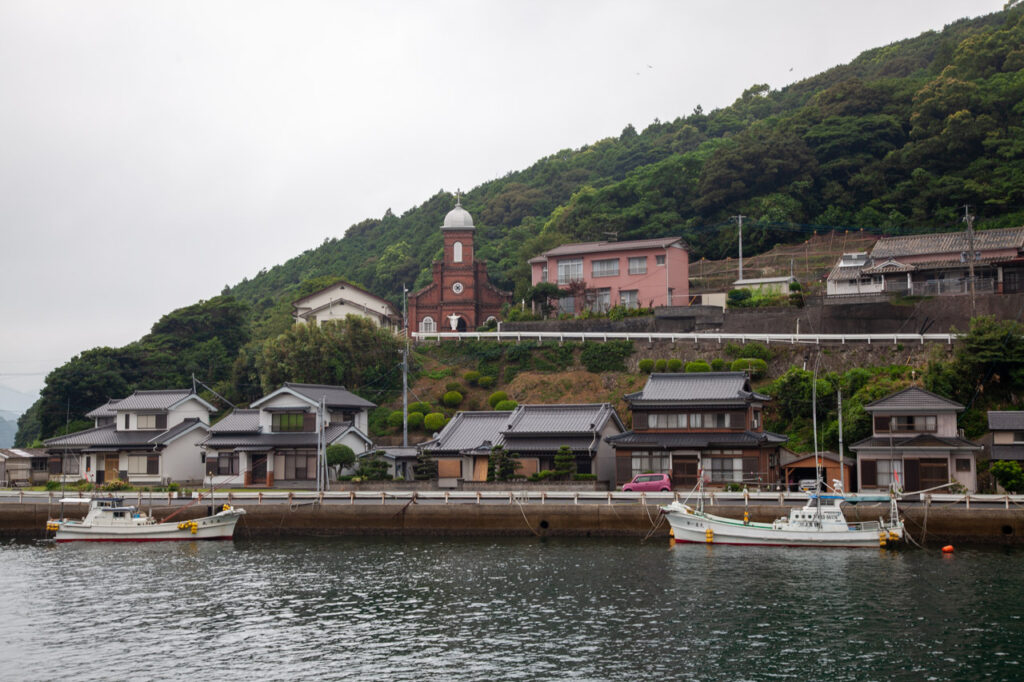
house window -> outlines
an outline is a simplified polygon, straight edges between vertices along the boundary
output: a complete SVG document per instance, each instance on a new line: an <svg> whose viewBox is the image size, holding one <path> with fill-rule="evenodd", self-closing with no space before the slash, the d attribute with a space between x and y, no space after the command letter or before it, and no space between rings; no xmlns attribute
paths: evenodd
<svg viewBox="0 0 1024 682"><path fill-rule="evenodd" d="M141 414L136 417L137 429L142 430L149 430L166 428L166 423L167 419L165 414Z"/></svg>
<svg viewBox="0 0 1024 682"><path fill-rule="evenodd" d="M955 458L955 470L958 472L971 472L971 466L970 459L966 458Z"/></svg>
<svg viewBox="0 0 1024 682"><path fill-rule="evenodd" d="M760 427L760 418L761 414L760 411L752 411L752 429L757 431Z"/></svg>
<svg viewBox="0 0 1024 682"><path fill-rule="evenodd" d="M603 260L594 260L592 263L592 276L596 278L599 277L618 276L619 272L619 259L605 259Z"/></svg>
<svg viewBox="0 0 1024 682"><path fill-rule="evenodd" d="M39 472L48 470L48 461L46 457L33 457L31 463L31 470Z"/></svg>
<svg viewBox="0 0 1024 682"><path fill-rule="evenodd" d="M285 479L290 480L311 480L316 478L316 467L317 459L316 455L301 455L289 455L285 456Z"/></svg>
<svg viewBox="0 0 1024 682"><path fill-rule="evenodd" d="M581 258L565 259L558 261L558 284L567 284L573 281L579 281L583 279L583 262Z"/></svg>
<svg viewBox="0 0 1024 682"><path fill-rule="evenodd" d="M1014 431L1013 434L1013 443L1024 443L1024 431Z"/></svg>
<svg viewBox="0 0 1024 682"><path fill-rule="evenodd" d="M706 415L704 428L730 428L730 413L713 413Z"/></svg>
<svg viewBox="0 0 1024 682"><path fill-rule="evenodd" d="M239 474L239 455L235 454L220 454L217 459L217 473L220 475L235 475Z"/></svg>
<svg viewBox="0 0 1024 682"><path fill-rule="evenodd" d="M642 275L647 273L647 258L645 257L630 257L628 260L628 274L633 275Z"/></svg>
<svg viewBox="0 0 1024 682"><path fill-rule="evenodd" d="M78 456L70 456L64 458L63 465L63 474L78 475L80 472L80 462Z"/></svg>
<svg viewBox="0 0 1024 682"><path fill-rule="evenodd" d="M457 263L461 263L463 259L463 246L461 242L457 241L453 243L453 262Z"/></svg>
<svg viewBox="0 0 1024 682"><path fill-rule="evenodd" d="M669 454L661 452L635 451L632 454L632 476L644 473L671 473L671 458Z"/></svg>
<svg viewBox="0 0 1024 682"><path fill-rule="evenodd" d="M638 290L624 290L620 292L620 304L627 308L638 308Z"/></svg>
<svg viewBox="0 0 1024 682"><path fill-rule="evenodd" d="M899 415L897 416L876 416L874 420L876 433L888 433L892 427L893 432L936 432L937 420L936 415Z"/></svg>
<svg viewBox="0 0 1024 682"><path fill-rule="evenodd" d="M593 312L605 312L609 310L611 306L611 288L599 288L596 291L593 307Z"/></svg>
<svg viewBox="0 0 1024 682"><path fill-rule="evenodd" d="M128 471L129 475L159 475L159 455L145 454L143 455L129 455L128 460Z"/></svg>
<svg viewBox="0 0 1024 682"><path fill-rule="evenodd" d="M695 429L704 428L704 421L705 415L702 413L691 413L689 416L689 423L690 427Z"/></svg>
<svg viewBox="0 0 1024 682"><path fill-rule="evenodd" d="M128 430L130 427L130 414L125 412L124 417L124 430Z"/></svg>
<svg viewBox="0 0 1024 682"><path fill-rule="evenodd" d="M292 432L303 431L305 413L301 412L282 412L280 413L274 413L272 417L272 431L277 432Z"/></svg>
<svg viewBox="0 0 1024 682"><path fill-rule="evenodd" d="M558 299L558 309L560 313L571 315L575 313L575 296L565 296Z"/></svg>
<svg viewBox="0 0 1024 682"><path fill-rule="evenodd" d="M548 282L548 267L546 263L541 265L541 273L540 282Z"/></svg>
<svg viewBox="0 0 1024 682"><path fill-rule="evenodd" d="M887 487L894 482L898 487L902 485L902 462L897 460L877 460L877 487Z"/></svg>
<svg viewBox="0 0 1024 682"><path fill-rule="evenodd" d="M428 316L422 319L420 323L420 332L427 333L437 333L436 324L432 317Z"/></svg>
<svg viewBox="0 0 1024 682"><path fill-rule="evenodd" d="M660 266L665 265L665 255L656 255L656 265Z"/></svg>
<svg viewBox="0 0 1024 682"><path fill-rule="evenodd" d="M687 415L684 413L680 414L668 413L651 413L649 416L649 428L663 428L667 429L686 428L687 420Z"/></svg>
<svg viewBox="0 0 1024 682"><path fill-rule="evenodd" d="M710 458L707 462L712 482L721 483L742 481L742 470L743 458L716 458Z"/></svg>

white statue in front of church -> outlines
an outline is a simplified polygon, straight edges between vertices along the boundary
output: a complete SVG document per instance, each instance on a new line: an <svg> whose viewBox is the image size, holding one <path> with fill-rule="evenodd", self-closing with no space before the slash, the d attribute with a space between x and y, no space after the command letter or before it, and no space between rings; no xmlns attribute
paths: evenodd
<svg viewBox="0 0 1024 682"><path fill-rule="evenodd" d="M449 320L451 327L452 331L457 331L459 318L459 314L453 313L446 318Z"/></svg>

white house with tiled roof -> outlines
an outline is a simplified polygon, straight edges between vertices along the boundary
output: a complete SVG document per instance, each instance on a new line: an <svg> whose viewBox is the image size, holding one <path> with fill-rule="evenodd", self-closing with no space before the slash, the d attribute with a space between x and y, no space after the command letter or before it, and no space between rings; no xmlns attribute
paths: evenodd
<svg viewBox="0 0 1024 682"><path fill-rule="evenodd" d="M614 485L614 452L605 439L624 432L624 426L609 403L594 404L520 405L510 411L476 411L460 412L433 438L417 446L419 450L438 461L438 479L486 481L488 461L493 446L501 446L521 464L516 473L527 476L542 470L554 468L554 456L562 446L570 447L576 458L577 474L595 474L599 481Z"/></svg>
<svg viewBox="0 0 1024 682"><path fill-rule="evenodd" d="M377 406L339 386L293 383L287 383L256 401L247 409L236 409L210 428L210 434L199 444L206 454L207 472L218 486L268 486L311 487L317 479L317 455L321 428L324 445L343 444L349 446L357 455L372 449L373 443L367 435L368 411Z"/></svg>
<svg viewBox="0 0 1024 682"><path fill-rule="evenodd" d="M585 308L603 312L618 304L627 308L687 305L689 300L689 254L681 237L662 238L617 242L604 241L561 245L529 260L533 286L543 282L557 283L559 287L573 294L559 299L560 312L577 313Z"/></svg>
<svg viewBox="0 0 1024 682"><path fill-rule="evenodd" d="M936 489L949 483L958 483L971 492L977 492L976 454L982 446L962 437L957 426L957 415L965 409L962 405L914 385L869 404L863 408L872 417L873 434L849 447L857 456L859 490L888 490L891 484L907 492Z"/></svg>
<svg viewBox="0 0 1024 682"><path fill-rule="evenodd" d="M113 400L87 413L97 425L93 428L49 439L44 442L49 459L49 476L71 480L84 479L99 485L119 478L133 485L153 486L176 482L202 483L204 476L204 465L196 444L207 435L210 413L217 409L190 389L136 391L126 398Z"/></svg>
<svg viewBox="0 0 1024 682"><path fill-rule="evenodd" d="M320 324L328 320L344 319L347 315L355 315L371 319L377 326L393 329L401 328L401 317L389 302L353 284L342 281L333 284L293 302L293 317L296 322L309 322Z"/></svg>
<svg viewBox="0 0 1024 682"><path fill-rule="evenodd" d="M965 231L883 237L877 241L869 254L859 253L844 253L827 278L827 296L879 293L902 293L916 295L968 294L970 269L973 260L976 293L1010 293L1024 290L1024 227L974 231L973 248Z"/></svg>

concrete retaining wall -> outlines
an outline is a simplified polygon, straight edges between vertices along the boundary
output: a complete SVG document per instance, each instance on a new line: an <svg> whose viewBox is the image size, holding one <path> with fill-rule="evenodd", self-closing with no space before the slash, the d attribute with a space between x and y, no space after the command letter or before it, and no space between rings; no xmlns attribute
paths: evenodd
<svg viewBox="0 0 1024 682"><path fill-rule="evenodd" d="M326 536L398 535L493 536L611 536L668 538L668 525L663 521L652 534L651 529L659 522L657 505L638 504L477 504L464 502L449 504L318 504L304 502L291 505L284 503L244 504L247 513L240 521L235 537L248 538L319 535ZM1024 509L973 509L923 506L903 509L907 530L918 543L924 535L929 545L950 542L994 544L1024 544ZM0 505L0 536L43 539L47 517L57 509L52 505L24 503ZM844 510L849 521L872 521L888 514L887 504L846 506ZM788 513L788 507L776 505L751 505L748 509L752 521L770 521ZM714 506L706 508L712 513L741 519L743 506ZM194 506L176 515L175 519L195 518L206 514L206 507ZM168 514L170 509L157 507L154 511L158 517Z"/></svg>

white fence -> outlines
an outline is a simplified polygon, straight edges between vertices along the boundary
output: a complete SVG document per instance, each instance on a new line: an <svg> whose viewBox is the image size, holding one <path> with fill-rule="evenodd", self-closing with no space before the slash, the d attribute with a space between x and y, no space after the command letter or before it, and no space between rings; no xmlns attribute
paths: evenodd
<svg viewBox="0 0 1024 682"><path fill-rule="evenodd" d="M498 331L485 332L444 332L438 333L412 332L412 339L419 341L460 340L465 339L515 342L532 341L540 343L546 340L562 343L569 341L592 341L627 340L652 342L659 341L701 343L718 343L759 341L768 344L828 344L841 345L857 343L876 344L887 344L939 342L949 344L960 335L948 333L927 334L905 333L871 334L786 334L764 333L684 333L586 332L561 331L555 332L515 331Z"/></svg>

